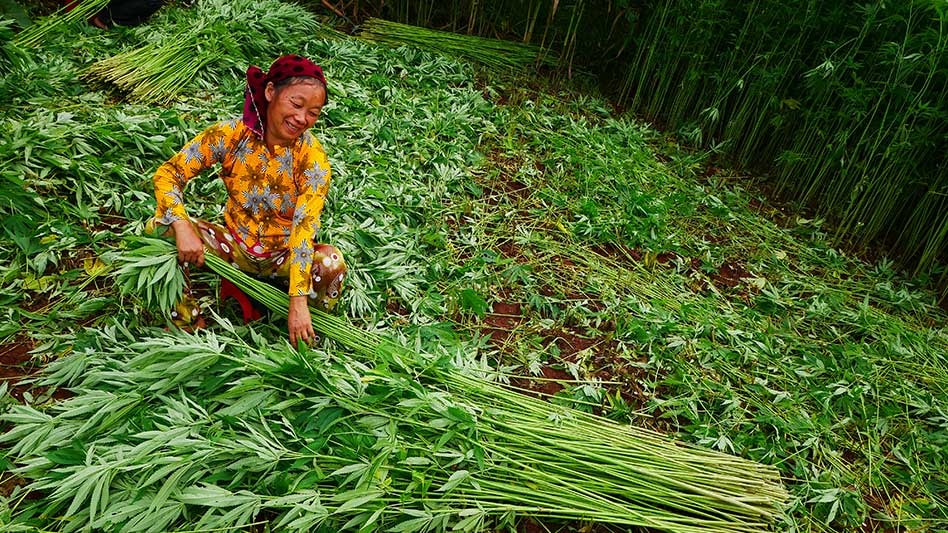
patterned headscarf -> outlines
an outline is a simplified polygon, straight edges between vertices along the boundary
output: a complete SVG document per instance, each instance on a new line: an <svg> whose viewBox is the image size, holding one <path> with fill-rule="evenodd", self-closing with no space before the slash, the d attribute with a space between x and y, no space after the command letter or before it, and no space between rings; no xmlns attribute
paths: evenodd
<svg viewBox="0 0 948 533"><path fill-rule="evenodd" d="M265 96L265 89L269 81L275 84L292 77L300 76L316 78L327 90L327 100L328 98L328 90L322 68L308 59L298 55L285 55L280 57L271 64L269 71L265 73L257 66L250 66L247 71L247 85L242 119L245 125L262 137L267 114L267 102Z"/></svg>

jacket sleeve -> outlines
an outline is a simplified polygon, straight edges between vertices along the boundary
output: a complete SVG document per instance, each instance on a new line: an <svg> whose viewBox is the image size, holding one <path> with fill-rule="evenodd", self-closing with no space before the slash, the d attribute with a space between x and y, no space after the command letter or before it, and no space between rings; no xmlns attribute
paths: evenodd
<svg viewBox="0 0 948 533"><path fill-rule="evenodd" d="M168 225L177 220L188 219L184 203L184 190L188 181L199 174L203 170L210 167L222 159L227 140L226 126L222 123L209 128L194 138L181 150L160 166L156 171L153 180L157 205L155 220L157 224Z"/></svg>
<svg viewBox="0 0 948 533"><path fill-rule="evenodd" d="M320 225L320 217L328 191L330 180L330 166L326 155L319 143L315 139L308 147L302 160L303 164L297 168L298 175L294 177L298 192L289 240L291 260L288 292L290 296L309 295L312 289L312 268L314 245L314 240Z"/></svg>

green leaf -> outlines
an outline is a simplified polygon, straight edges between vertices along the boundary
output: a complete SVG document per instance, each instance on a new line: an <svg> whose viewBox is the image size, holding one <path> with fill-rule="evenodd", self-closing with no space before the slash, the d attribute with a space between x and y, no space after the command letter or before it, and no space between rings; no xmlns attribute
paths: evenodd
<svg viewBox="0 0 948 533"><path fill-rule="evenodd" d="M481 509L467 509L458 513L458 516L463 518L452 526L452 531L472 531L479 530L485 517L485 512Z"/></svg>
<svg viewBox="0 0 948 533"><path fill-rule="evenodd" d="M430 516L425 518L414 518L401 522L386 530L387 531L393 533L409 533L423 529L431 522L432 518Z"/></svg>
<svg viewBox="0 0 948 533"><path fill-rule="evenodd" d="M463 289L460 294L460 305L462 309L469 311L473 313L480 318L484 318L489 306L485 299L477 292L471 289Z"/></svg>
<svg viewBox="0 0 948 533"><path fill-rule="evenodd" d="M383 493L375 491L370 492L355 491L338 495L336 499L344 501L332 514L342 514L361 507L370 502L380 499Z"/></svg>
<svg viewBox="0 0 948 533"><path fill-rule="evenodd" d="M457 470L450 476L445 484L436 490L439 492L448 492L466 480L472 474L467 470Z"/></svg>
<svg viewBox="0 0 948 533"><path fill-rule="evenodd" d="M45 454L45 457L55 464L62 465L80 465L85 463L86 455L86 450L79 441L73 441L69 447L61 448Z"/></svg>
<svg viewBox="0 0 948 533"><path fill-rule="evenodd" d="M374 525L385 510L384 506L376 510L365 522L361 527L359 531L367 533L372 530L368 529Z"/></svg>
<svg viewBox="0 0 948 533"><path fill-rule="evenodd" d="M257 496L243 491L235 493L221 487L209 484L189 486L180 492L177 497L178 500L188 505L196 505L205 507L224 508L232 507L260 500Z"/></svg>
<svg viewBox="0 0 948 533"><path fill-rule="evenodd" d="M355 463L347 465L336 470L329 474L330 478L332 476L343 475L357 472L361 472L372 466L367 463Z"/></svg>
<svg viewBox="0 0 948 533"><path fill-rule="evenodd" d="M411 466L424 466L432 464L432 462L428 457L409 457L399 462L403 464Z"/></svg>
<svg viewBox="0 0 948 533"><path fill-rule="evenodd" d="M274 395L274 391L268 390L264 390L245 395L232 404L224 408L217 411L218 414L224 416L235 416L240 415L252 409L266 405L268 399Z"/></svg>

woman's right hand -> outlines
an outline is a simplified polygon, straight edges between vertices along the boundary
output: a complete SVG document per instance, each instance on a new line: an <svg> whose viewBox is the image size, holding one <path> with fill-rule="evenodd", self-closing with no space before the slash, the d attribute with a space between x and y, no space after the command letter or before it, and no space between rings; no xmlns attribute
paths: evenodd
<svg viewBox="0 0 948 533"><path fill-rule="evenodd" d="M288 327L289 339L292 346L297 347L300 340L310 346L316 339L316 335L312 323L311 317L308 306L308 296L304 295L302 296L291 296L288 312Z"/></svg>
<svg viewBox="0 0 948 533"><path fill-rule="evenodd" d="M193 226L189 220L177 220L170 225L174 231L174 235L178 254L178 262L185 266L192 264L198 267L202 267L204 263L204 245Z"/></svg>

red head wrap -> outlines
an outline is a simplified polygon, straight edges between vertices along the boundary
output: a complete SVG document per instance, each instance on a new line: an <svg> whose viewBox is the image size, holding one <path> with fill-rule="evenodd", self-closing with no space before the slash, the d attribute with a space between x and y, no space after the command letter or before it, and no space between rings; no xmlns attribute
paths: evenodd
<svg viewBox="0 0 948 533"><path fill-rule="evenodd" d="M326 88L326 82L321 67L308 59L298 55L285 55L280 57L271 64L268 72L264 73L259 67L251 66L247 69L247 84L243 114L243 121L245 125L262 137L266 119L267 103L264 92L268 82L276 84L289 78L300 76L316 78Z"/></svg>

